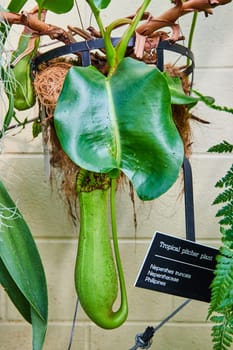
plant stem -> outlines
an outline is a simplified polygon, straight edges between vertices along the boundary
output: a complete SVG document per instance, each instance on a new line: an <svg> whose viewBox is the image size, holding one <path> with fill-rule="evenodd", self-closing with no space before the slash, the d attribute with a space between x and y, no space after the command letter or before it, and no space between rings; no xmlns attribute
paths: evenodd
<svg viewBox="0 0 233 350"><path fill-rule="evenodd" d="M188 43L188 48L191 50L194 34L194 32L196 25L198 14L198 13L196 10L193 14L191 26L189 34ZM189 66L190 62L190 58L187 58L187 66Z"/></svg>
<svg viewBox="0 0 233 350"><path fill-rule="evenodd" d="M87 2L90 7L93 14L95 18L99 29L102 37L104 38L105 34L105 30L100 16L100 11L96 7L92 1L87 1Z"/></svg>
<svg viewBox="0 0 233 350"><path fill-rule="evenodd" d="M108 76L110 76L112 71L114 71L118 63L117 60L116 50L113 46L111 42L111 34L114 29L122 25L126 25L127 24L131 25L132 24L132 20L125 18L121 19L118 19L109 24L106 28L105 37L105 48L107 43L107 49L106 49L108 65L109 65L110 69ZM110 45L111 47L111 49L109 49Z"/></svg>
<svg viewBox="0 0 233 350"><path fill-rule="evenodd" d="M111 39L108 34L107 34L100 16L100 11L96 7L92 1L87 1L95 18L102 37L103 37L105 46L107 61L110 67L113 64L115 56L115 49L112 44Z"/></svg>
<svg viewBox="0 0 233 350"><path fill-rule="evenodd" d="M123 19L115 21L108 26L106 30L104 29L103 24L100 17L100 12L95 6L92 2L88 2L89 5L93 13L102 36L104 39L106 54L107 60L109 67L109 72L108 76L111 76L120 61L124 58L128 43L134 32L140 20L149 4L150 4L151 0L144 0L137 13L134 19L132 20L127 19ZM111 40L111 33L113 29L122 24L130 24L129 28L125 32L119 42L115 49L113 46Z"/></svg>
<svg viewBox="0 0 233 350"><path fill-rule="evenodd" d="M128 43L130 39L134 33L135 30L147 7L148 7L151 1L152 0L144 0L143 4L142 4L137 13L135 17L132 22L131 26L126 30L118 44L116 48L117 55L118 59L118 63L119 62L124 58Z"/></svg>

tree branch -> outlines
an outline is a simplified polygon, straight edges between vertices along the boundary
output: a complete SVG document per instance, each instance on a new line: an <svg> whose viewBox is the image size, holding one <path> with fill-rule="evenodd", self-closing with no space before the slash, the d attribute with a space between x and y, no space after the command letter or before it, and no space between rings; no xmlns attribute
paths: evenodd
<svg viewBox="0 0 233 350"><path fill-rule="evenodd" d="M18 13L6 12L0 11L0 17L4 21L11 25L15 24L18 25L22 25L29 28L34 34L38 36L42 36L47 35L53 40L58 40L66 44L73 42L75 42L70 32L66 31L62 28L46 23L38 19L35 15L35 10L28 12L23 11L19 15Z"/></svg>
<svg viewBox="0 0 233 350"><path fill-rule="evenodd" d="M195 11L200 12L204 12L206 16L213 13L212 9L218 6L227 4L233 0L189 0L184 2L181 0L175 0L172 2L176 5L174 7L169 9L159 16L155 17L148 15L148 20L137 28L137 31L139 34L148 36L157 30L169 26L175 31L171 40L176 41L179 36L177 32L176 23L179 18L180 17Z"/></svg>
<svg viewBox="0 0 233 350"><path fill-rule="evenodd" d="M174 42L181 39L179 25L175 22L182 16L194 12L204 12L206 16L213 13L213 8L230 3L233 0L188 0L184 2L181 0L173 0L174 6L166 11L158 17L153 17L150 13L145 13L142 19L146 19L145 23L139 25L136 30L138 39L141 36L152 38L156 31L168 26L172 28L172 33L169 38L170 41ZM23 25L29 28L36 35L41 36L47 35L53 40L57 40L67 44L74 42L74 39L70 31L65 31L64 29L57 26L45 23L43 20L39 20L35 15L35 8L34 10L27 12L16 13L0 11L0 18L11 25L16 24ZM129 16L126 18L134 18L135 15ZM162 32L163 36L167 39L166 35ZM143 38L142 42L146 40Z"/></svg>

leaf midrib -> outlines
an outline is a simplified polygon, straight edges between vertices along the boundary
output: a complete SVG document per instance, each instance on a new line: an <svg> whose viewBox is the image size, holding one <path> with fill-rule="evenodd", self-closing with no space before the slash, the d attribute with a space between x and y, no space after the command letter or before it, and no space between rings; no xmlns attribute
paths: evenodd
<svg viewBox="0 0 233 350"><path fill-rule="evenodd" d="M114 100L111 86L110 79L106 79L105 84L106 84L106 88L109 104L109 113L112 123L112 132L114 143L113 141L112 151L112 155L116 161L118 168L120 167L121 161L121 150L120 133L117 121L117 117L116 110L114 106Z"/></svg>

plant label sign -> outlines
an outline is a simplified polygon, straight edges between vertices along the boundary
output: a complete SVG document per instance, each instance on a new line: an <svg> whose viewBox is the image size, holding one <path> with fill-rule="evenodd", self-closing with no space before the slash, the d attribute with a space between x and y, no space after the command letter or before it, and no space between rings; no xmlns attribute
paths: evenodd
<svg viewBox="0 0 233 350"><path fill-rule="evenodd" d="M219 252L217 249L187 240L178 238L164 233L156 232L153 238L143 263L134 286L161 292L197 300L206 302L210 301L211 294L210 285L214 277L214 273L216 262L216 256Z"/></svg>

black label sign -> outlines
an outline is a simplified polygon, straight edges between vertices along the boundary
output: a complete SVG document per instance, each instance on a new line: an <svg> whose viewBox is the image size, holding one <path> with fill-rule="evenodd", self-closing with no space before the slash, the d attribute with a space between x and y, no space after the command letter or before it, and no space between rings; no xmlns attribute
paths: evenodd
<svg viewBox="0 0 233 350"><path fill-rule="evenodd" d="M159 232L156 232L149 248L143 264L138 275L135 286L152 290L202 301L209 302L211 296L210 285L214 277L213 271L216 265L216 256L219 252L217 249L179 238Z"/></svg>

